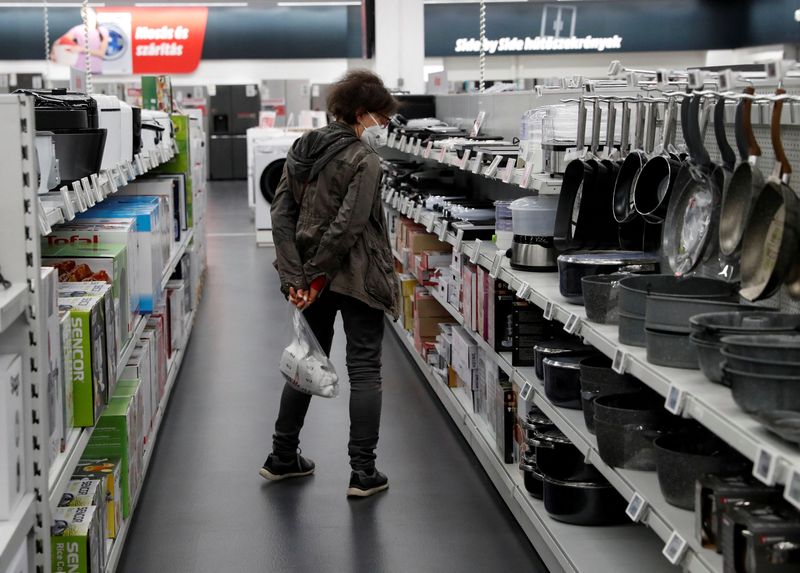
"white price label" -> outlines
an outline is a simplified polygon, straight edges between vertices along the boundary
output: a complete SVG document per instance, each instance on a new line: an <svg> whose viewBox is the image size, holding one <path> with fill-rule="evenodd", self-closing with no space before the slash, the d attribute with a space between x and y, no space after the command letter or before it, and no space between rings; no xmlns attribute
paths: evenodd
<svg viewBox="0 0 800 573"><path fill-rule="evenodd" d="M647 502L636 492L631 499L626 509L626 515L634 522L639 522L643 516L647 507Z"/></svg>
<svg viewBox="0 0 800 573"><path fill-rule="evenodd" d="M69 221L75 218L75 209L73 201L66 186L62 186L59 191L64 205L63 209L64 213L64 218Z"/></svg>
<svg viewBox="0 0 800 573"><path fill-rule="evenodd" d="M396 138L396 132L393 132L389 134L388 141L388 147L393 148Z"/></svg>
<svg viewBox="0 0 800 573"><path fill-rule="evenodd" d="M141 155L137 155L135 158L137 165L139 169L140 173L145 173L146 171L144 164L142 160Z"/></svg>
<svg viewBox="0 0 800 573"><path fill-rule="evenodd" d="M420 223L420 221L422 213L422 205L418 204L416 207L414 214L414 222L416 223Z"/></svg>
<svg viewBox="0 0 800 573"><path fill-rule="evenodd" d="M477 264L479 260L480 254L481 245L482 241L476 238L474 242L474 248L473 252L470 257L470 263Z"/></svg>
<svg viewBox="0 0 800 573"><path fill-rule="evenodd" d="M438 234L438 240L442 242L446 242L447 230L447 222L443 220L442 219Z"/></svg>
<svg viewBox="0 0 800 573"><path fill-rule="evenodd" d="M612 370L619 374L624 374L626 365L627 356L623 350L617 349L614 356L612 363Z"/></svg>
<svg viewBox="0 0 800 573"><path fill-rule="evenodd" d="M671 564L675 565L682 559L687 547L687 541L676 531L674 531L665 545L662 553Z"/></svg>
<svg viewBox="0 0 800 573"><path fill-rule="evenodd" d="M431 234L434 230L436 220L435 216L431 215L426 225L426 232Z"/></svg>
<svg viewBox="0 0 800 573"><path fill-rule="evenodd" d="M407 137L406 135L402 135L400 139L399 146L399 151L404 152L406 148L407 141Z"/></svg>
<svg viewBox="0 0 800 573"><path fill-rule="evenodd" d="M91 176L91 184L99 201L102 201L105 197L102 186L100 184L99 175L94 172Z"/></svg>
<svg viewBox="0 0 800 573"><path fill-rule="evenodd" d="M87 209L87 205L80 189L80 185L78 181L74 181L72 187L72 194L74 198L74 203L77 207L78 212L85 212Z"/></svg>
<svg viewBox="0 0 800 573"><path fill-rule="evenodd" d="M432 151L433 145L433 141L429 141L423 154L423 158L428 159L429 159Z"/></svg>
<svg viewBox="0 0 800 573"><path fill-rule="evenodd" d="M494 177L496 174L501 161L502 161L502 156L498 156L494 157L494 158L489 166L484 173L485 176L490 177Z"/></svg>
<svg viewBox="0 0 800 573"><path fill-rule="evenodd" d="M752 474L761 481L770 486L775 484L775 476L777 468L777 457L770 451L762 447L758 451L755 460Z"/></svg>
<svg viewBox="0 0 800 573"><path fill-rule="evenodd" d="M460 167L461 170L466 170L469 163L469 159L471 151L470 149L464 149Z"/></svg>
<svg viewBox="0 0 800 573"><path fill-rule="evenodd" d="M502 181L507 184L510 183L514 172L514 168L515 158L509 158L506 164L504 174L502 178Z"/></svg>
<svg viewBox="0 0 800 573"><path fill-rule="evenodd" d="M784 491L784 498L798 509L800 509L800 469L795 468L792 471L786 484Z"/></svg>
<svg viewBox="0 0 800 573"><path fill-rule="evenodd" d="M523 281L517 290L516 295L518 298L526 300L531 291L531 287L528 283Z"/></svg>
<svg viewBox="0 0 800 573"><path fill-rule="evenodd" d="M527 189L529 184L530 178L532 173L533 163L529 162L525 168L522 175L519 185L522 188Z"/></svg>
<svg viewBox="0 0 800 573"><path fill-rule="evenodd" d="M531 383L527 381L525 381L520 391L520 398L526 402L529 398L533 387Z"/></svg>
<svg viewBox="0 0 800 573"><path fill-rule="evenodd" d="M665 403L666 410L675 415L680 415L683 408L684 400L684 392L677 387L678 386L671 385L669 389Z"/></svg>
<svg viewBox="0 0 800 573"><path fill-rule="evenodd" d="M109 186L113 195L117 192L118 188L116 180L116 175L114 170L110 168L110 170L106 172L107 177Z"/></svg>
<svg viewBox="0 0 800 573"><path fill-rule="evenodd" d="M547 301L543 312L543 317L548 321L553 319L554 309L554 305L551 301Z"/></svg>
<svg viewBox="0 0 800 573"><path fill-rule="evenodd" d="M419 137L416 141L416 147L415 145L414 155L419 156L421 152L421 147L422 141Z"/></svg>
<svg viewBox="0 0 800 573"><path fill-rule="evenodd" d="M495 255L489 274L492 279L496 279L499 273L502 263L504 256L504 251L498 250Z"/></svg>
<svg viewBox="0 0 800 573"><path fill-rule="evenodd" d="M456 235L456 239L455 243L454 248L457 252L461 250L461 245L463 240L464 230L463 228L459 228L457 231Z"/></svg>
<svg viewBox="0 0 800 573"><path fill-rule="evenodd" d="M84 186L84 180L80 180L82 181L77 182L78 188L82 194L86 202L87 206L91 207L95 205L96 203L95 199L93 195L88 188L88 183Z"/></svg>
<svg viewBox="0 0 800 573"><path fill-rule="evenodd" d="M440 154L438 160L440 163L444 163L447 151L447 148L443 145L441 149Z"/></svg>
<svg viewBox="0 0 800 573"><path fill-rule="evenodd" d="M481 168L483 163L483 159L484 153L483 151L479 151L476 156L474 166L473 164L472 173L475 174L479 174Z"/></svg>
<svg viewBox="0 0 800 573"><path fill-rule="evenodd" d="M572 334L577 334L577 332L580 328L581 324L580 317L575 314L571 314L567 320L564 325L564 329L567 333Z"/></svg>

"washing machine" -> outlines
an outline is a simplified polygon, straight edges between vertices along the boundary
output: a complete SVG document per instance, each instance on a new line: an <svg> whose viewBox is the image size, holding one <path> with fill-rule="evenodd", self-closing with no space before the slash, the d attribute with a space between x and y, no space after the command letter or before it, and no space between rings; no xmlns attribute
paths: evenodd
<svg viewBox="0 0 800 573"><path fill-rule="evenodd" d="M258 244L268 246L273 244L272 235L272 225L270 213L271 204L282 175L286 157L294 141L300 137L300 133L285 132L278 135L272 134L267 137L254 139L252 151L253 165L253 172L250 178L253 190L253 199L255 206L255 216L256 238Z"/></svg>

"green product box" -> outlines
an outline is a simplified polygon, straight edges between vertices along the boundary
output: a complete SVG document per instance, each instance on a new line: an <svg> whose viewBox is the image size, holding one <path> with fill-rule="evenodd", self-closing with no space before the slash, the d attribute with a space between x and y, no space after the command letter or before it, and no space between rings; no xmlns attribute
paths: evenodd
<svg viewBox="0 0 800 573"><path fill-rule="evenodd" d="M125 520L129 517L134 496L138 489L140 483L142 459L137 456L141 436L140 421L136 418L139 407L135 396L112 398L103 414L98 421L85 451L84 455L91 457L112 456L119 456L121 460L121 469L122 515Z"/></svg>
<svg viewBox="0 0 800 573"><path fill-rule="evenodd" d="M140 470L139 482L143 482L143 469L144 451L147 440L147 432L148 428L147 424L145 398L144 394L145 390L140 380L120 380L114 394L114 398L133 398L135 407L135 425L134 429L139 436L135 444L135 449L132 457L138 462Z"/></svg>
<svg viewBox="0 0 800 573"><path fill-rule="evenodd" d="M107 516L105 483L99 479L82 478L80 479L74 479L69 482L65 491L59 503L59 507L81 507L92 506L96 507L100 516ZM106 519L100 519L101 524L102 538L104 539L108 537Z"/></svg>
<svg viewBox="0 0 800 573"><path fill-rule="evenodd" d="M73 418L75 427L92 427L98 419L107 400L109 383L107 366L106 333L103 299L94 297L59 299L59 310L69 311L69 353L72 374Z"/></svg>
<svg viewBox="0 0 800 573"><path fill-rule="evenodd" d="M111 538L116 538L123 524L122 510L121 475L121 457L102 457L94 459L81 459L73 473L73 479L87 479L100 480L106 495L106 535Z"/></svg>
<svg viewBox="0 0 800 573"><path fill-rule="evenodd" d="M59 507L53 513L53 523L51 535L52 567L53 573L103 573L105 566L105 539L102 534L101 526L102 516L98 509L91 507Z"/></svg>
<svg viewBox="0 0 800 573"><path fill-rule="evenodd" d="M193 227L193 199L192 166L190 150L189 115L171 114L170 118L172 122L174 130L174 138L179 152L168 162L160 166L153 173L172 174L183 174L185 177L185 192L186 218L188 227Z"/></svg>
<svg viewBox="0 0 800 573"><path fill-rule="evenodd" d="M112 285L113 289L114 304L121 333L128 333L132 330L134 317L129 310L131 308L129 286L129 265L127 247L123 244L106 243L104 244L68 244L42 245L42 266L55 266L59 275L59 282L83 282L88 280L105 282Z"/></svg>

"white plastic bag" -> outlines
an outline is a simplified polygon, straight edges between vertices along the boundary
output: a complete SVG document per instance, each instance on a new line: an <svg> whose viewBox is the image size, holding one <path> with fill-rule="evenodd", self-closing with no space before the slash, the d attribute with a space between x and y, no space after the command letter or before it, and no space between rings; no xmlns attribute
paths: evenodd
<svg viewBox="0 0 800 573"><path fill-rule="evenodd" d="M291 311L295 334L293 341L285 348L280 361L280 370L287 383L297 390L304 393L329 398L333 398L339 395L338 376L333 365L322 349L302 312L292 306Z"/></svg>

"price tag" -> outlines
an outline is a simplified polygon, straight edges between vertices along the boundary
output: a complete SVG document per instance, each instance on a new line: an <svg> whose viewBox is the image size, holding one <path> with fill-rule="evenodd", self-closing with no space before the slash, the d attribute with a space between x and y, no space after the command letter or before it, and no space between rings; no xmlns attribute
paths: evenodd
<svg viewBox="0 0 800 573"><path fill-rule="evenodd" d="M564 325L564 329L567 333L572 334L577 334L577 332L580 328L581 324L580 317L572 313L567 320Z"/></svg>
<svg viewBox="0 0 800 573"><path fill-rule="evenodd" d="M421 216L422 212L422 205L418 204L415 210L414 217L414 222L416 223L420 223Z"/></svg>
<svg viewBox="0 0 800 573"><path fill-rule="evenodd" d="M87 206L90 207L95 206L96 202L93 196L89 191L83 184L83 180L76 182L77 188L79 193L83 196Z"/></svg>
<svg viewBox="0 0 800 573"><path fill-rule="evenodd" d="M59 191L64 205L62 209L64 214L64 218L69 221L75 218L75 210L72 198L70 197L68 188L66 186L62 186Z"/></svg>
<svg viewBox="0 0 800 573"><path fill-rule="evenodd" d="M624 351L617 349L614 356L612 363L612 370L619 374L624 374L626 365L627 357Z"/></svg>
<svg viewBox="0 0 800 573"><path fill-rule="evenodd" d="M135 159L140 172L141 173L145 173L146 171L144 164L142 160L141 155L136 155Z"/></svg>
<svg viewBox="0 0 800 573"><path fill-rule="evenodd" d="M455 251L461 251L461 246L463 238L464 232L464 230L465 229L461 228L457 230L456 237L456 241L454 247Z"/></svg>
<svg viewBox="0 0 800 573"><path fill-rule="evenodd" d="M522 188L527 189L529 184L530 178L532 173L533 163L529 162L526 167L522 175L519 185Z"/></svg>
<svg viewBox="0 0 800 573"><path fill-rule="evenodd" d="M460 167L461 170L466 170L467 167L469 163L469 158L471 153L471 149L464 149L462 159Z"/></svg>
<svg viewBox="0 0 800 573"><path fill-rule="evenodd" d="M103 191L102 187L99 180L99 175L94 172L91 176L91 184L99 201L102 201L106 196Z"/></svg>
<svg viewBox="0 0 800 573"><path fill-rule="evenodd" d="M666 398L665 405L666 410L675 415L680 415L683 408L684 400L684 392L677 387L678 386L671 385Z"/></svg>
<svg viewBox="0 0 800 573"><path fill-rule="evenodd" d="M108 171L107 170L106 174L111 194L115 194L118 189L114 171L112 169Z"/></svg>
<svg viewBox="0 0 800 573"><path fill-rule="evenodd" d="M407 137L406 135L402 135L400 139L399 146L399 151L404 152L406 148L407 141Z"/></svg>
<svg viewBox="0 0 800 573"><path fill-rule="evenodd" d="M755 460L752 474L761 481L769 486L774 485L777 466L777 458L773 453L762 447L758 451Z"/></svg>
<svg viewBox="0 0 800 573"><path fill-rule="evenodd" d="M504 256L504 251L498 250L495 255L489 274L492 279L496 279L499 273L502 263Z"/></svg>
<svg viewBox="0 0 800 573"><path fill-rule="evenodd" d="M72 189L72 193L74 197L74 201L73 204L77 205L78 212L85 212L87 209L87 205L81 191L79 189L79 182L75 181L77 182L73 182Z"/></svg>
<svg viewBox="0 0 800 573"><path fill-rule="evenodd" d="M417 138L412 138L409 143L409 150L408 148L409 153L411 153L415 155L419 155L419 151L418 140Z"/></svg>
<svg viewBox="0 0 800 573"><path fill-rule="evenodd" d="M553 319L554 310L554 306L552 302L553 301L547 301L543 312L543 317L548 321Z"/></svg>
<svg viewBox="0 0 800 573"><path fill-rule="evenodd" d="M393 148L396 140L396 132L393 131L393 132L389 134L388 141L388 147Z"/></svg>
<svg viewBox="0 0 800 573"><path fill-rule="evenodd" d="M421 152L421 147L422 141L419 137L416 141L416 146L414 151L414 155L419 156Z"/></svg>
<svg viewBox="0 0 800 573"><path fill-rule="evenodd" d="M444 146L442 146L438 160L440 163L444 163L447 151L447 148Z"/></svg>
<svg viewBox="0 0 800 573"><path fill-rule="evenodd" d="M438 235L438 240L442 242L446 242L447 230L447 222L443 220L442 220Z"/></svg>
<svg viewBox="0 0 800 573"><path fill-rule="evenodd" d="M429 159L432 151L433 145L433 141L429 141L424 152L423 153L423 158L428 159Z"/></svg>
<svg viewBox="0 0 800 573"><path fill-rule="evenodd" d="M502 156L495 156L491 163L484 173L485 176L490 177L494 177L496 174L501 161L502 161Z"/></svg>
<svg viewBox="0 0 800 573"><path fill-rule="evenodd" d="M426 232L429 233L433 233L436 221L435 215L431 214L431 215L426 226Z"/></svg>
<svg viewBox="0 0 800 573"><path fill-rule="evenodd" d="M784 498L798 509L800 509L800 469L795 468L792 471L786 484L784 491Z"/></svg>
<svg viewBox="0 0 800 573"><path fill-rule="evenodd" d="M484 153L483 151L479 151L476 156L475 163L473 166L472 171L473 174L479 174L481 168L483 163L483 159Z"/></svg>
<svg viewBox="0 0 800 573"><path fill-rule="evenodd" d="M631 499L626 509L626 515L634 522L639 522L643 516L647 507L647 502L636 492Z"/></svg>
<svg viewBox="0 0 800 573"><path fill-rule="evenodd" d="M530 285L526 282L523 281L520 286L517 290L516 296L521 299L527 299L527 297L530 293L531 289Z"/></svg>
<svg viewBox="0 0 800 573"><path fill-rule="evenodd" d="M520 398L525 401L529 399L531 392L533 388L532 384L528 381L525 381L520 391Z"/></svg>
<svg viewBox="0 0 800 573"><path fill-rule="evenodd" d="M671 564L675 565L682 559L687 547L687 543L676 530L674 531L665 545L662 553Z"/></svg>
<svg viewBox="0 0 800 573"><path fill-rule="evenodd" d="M514 168L515 158L509 158L506 164L505 168L505 172L502 178L502 181L507 184L510 183L514 172Z"/></svg>
<svg viewBox="0 0 800 573"><path fill-rule="evenodd" d="M400 199L399 195L396 194L393 198L392 202L392 206L394 209L398 209L400 201Z"/></svg>
<svg viewBox="0 0 800 573"><path fill-rule="evenodd" d="M482 241L476 238L474 242L474 251L470 258L470 262L474 264L478 263L480 255L480 250Z"/></svg>

